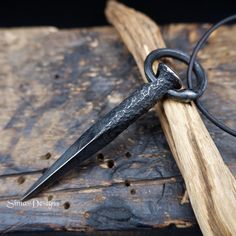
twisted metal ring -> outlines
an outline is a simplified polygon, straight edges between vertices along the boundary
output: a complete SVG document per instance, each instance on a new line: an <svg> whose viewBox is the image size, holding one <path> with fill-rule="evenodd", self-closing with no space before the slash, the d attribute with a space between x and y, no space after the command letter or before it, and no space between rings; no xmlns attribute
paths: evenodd
<svg viewBox="0 0 236 236"><path fill-rule="evenodd" d="M196 91L191 88L176 90L170 90L167 92L167 96L176 100L184 102L187 102L198 99L203 94L206 89L207 85L207 79L204 70L200 64L198 62L194 61L193 68L193 72L195 73L197 80L198 87ZM147 57L144 63L144 69L146 77L149 82L156 80L156 76L152 69L153 63L157 60L162 58L163 57L170 57L181 61L188 65L190 61L190 56L187 54L179 50L175 49L164 48L162 49L158 49L151 52Z"/></svg>

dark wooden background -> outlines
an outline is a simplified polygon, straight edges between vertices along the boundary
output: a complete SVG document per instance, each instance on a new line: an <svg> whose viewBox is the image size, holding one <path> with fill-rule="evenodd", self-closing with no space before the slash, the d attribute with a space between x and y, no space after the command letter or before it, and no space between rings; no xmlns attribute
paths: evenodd
<svg viewBox="0 0 236 236"><path fill-rule="evenodd" d="M22 28L6 30L0 30L0 197L0 232L31 231L73 231L116 230L164 229L172 225L181 230L195 229L197 224L185 190L183 180L173 159L157 118L152 110L143 116L114 141L82 166L78 166L72 173L28 203L37 205L21 206L18 200L31 185L66 149L74 141L93 123L125 98L132 91L142 83L138 70L132 57L128 52L114 29L107 27L85 29L59 30L53 27L43 28ZM214 33L206 48L198 55L208 74L209 86L206 94L202 100L209 110L230 126L236 128L235 92L236 86L235 74L236 46L236 26L227 26ZM184 24L172 24L162 28L163 34L168 46L190 52L194 44L203 32L207 29L208 25ZM236 175L236 151L235 138L224 133L206 120L206 125L231 171ZM177 65L180 76L185 77L182 65ZM46 205L49 201L55 205L51 208Z"/></svg>

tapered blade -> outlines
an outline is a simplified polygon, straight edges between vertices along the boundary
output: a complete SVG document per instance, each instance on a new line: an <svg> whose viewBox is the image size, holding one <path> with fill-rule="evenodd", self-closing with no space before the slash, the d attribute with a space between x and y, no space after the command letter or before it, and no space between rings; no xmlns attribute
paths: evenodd
<svg viewBox="0 0 236 236"><path fill-rule="evenodd" d="M22 201L23 201L27 200L35 195L40 192L43 188L47 187L51 184L52 184L62 176L71 170L75 162L76 166L77 165L85 160L91 155L97 151L95 146L91 146L95 149L92 150L90 145L96 141L100 136L99 131L98 133L94 133L94 136L91 132L90 135L90 140L89 137L84 135L75 142L51 167L47 169L44 173L30 188L24 195L21 200ZM76 164L75 161L75 157L76 159Z"/></svg>
<svg viewBox="0 0 236 236"><path fill-rule="evenodd" d="M118 136L123 131L143 114L149 110L154 104L166 94L169 89L180 88L181 84L180 80L170 68L163 64L159 64L159 74L157 80L151 83L145 84L133 93L115 108L97 122L82 135L52 166L38 179L24 195L21 200L24 201L30 198L41 191L44 188L55 182L57 180L70 170L76 165L76 166L104 147Z"/></svg>

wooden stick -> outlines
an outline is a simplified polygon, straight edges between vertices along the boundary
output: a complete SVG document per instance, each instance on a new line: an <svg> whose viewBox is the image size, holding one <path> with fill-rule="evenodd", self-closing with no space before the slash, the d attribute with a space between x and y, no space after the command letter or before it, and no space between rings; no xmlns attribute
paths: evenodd
<svg viewBox="0 0 236 236"><path fill-rule="evenodd" d="M230 171L224 163L219 152L216 147L199 115L194 103L185 104L167 99L162 104L158 104L155 108L160 119L162 127L174 157L183 176L192 206L201 229L204 235L236 235L236 182ZM144 80L146 81L143 69L143 64L148 53L155 49L166 47L158 26L151 20L143 14L114 1L109 1L106 10L106 15L110 22L115 26L127 47L134 57Z"/></svg>

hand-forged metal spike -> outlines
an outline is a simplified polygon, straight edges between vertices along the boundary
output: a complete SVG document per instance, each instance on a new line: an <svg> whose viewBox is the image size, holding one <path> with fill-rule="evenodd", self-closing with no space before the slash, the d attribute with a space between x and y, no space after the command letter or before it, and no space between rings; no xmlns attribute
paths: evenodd
<svg viewBox="0 0 236 236"><path fill-rule="evenodd" d="M74 167L84 161L104 147L118 136L123 131L143 114L149 110L159 100L166 94L169 89L179 89L181 85L181 82L177 75L167 66L161 62L158 69L159 71L156 81L145 84L140 88L134 92L127 98L97 122L84 133L82 135L73 145L68 148L64 154L50 167L47 170L31 187L25 194L21 200L24 201L30 198L41 191L44 188L53 183Z"/></svg>

